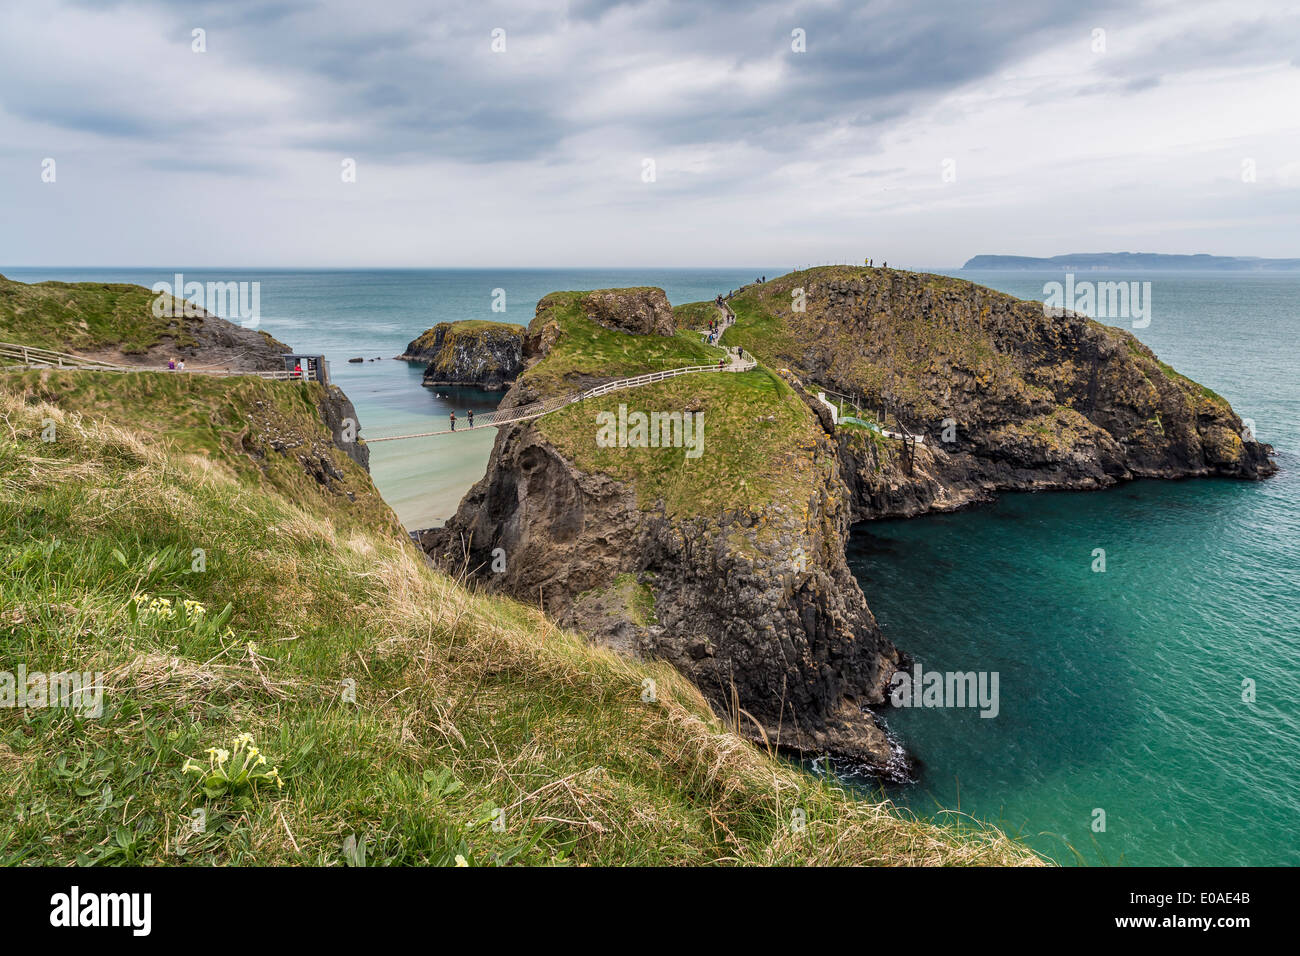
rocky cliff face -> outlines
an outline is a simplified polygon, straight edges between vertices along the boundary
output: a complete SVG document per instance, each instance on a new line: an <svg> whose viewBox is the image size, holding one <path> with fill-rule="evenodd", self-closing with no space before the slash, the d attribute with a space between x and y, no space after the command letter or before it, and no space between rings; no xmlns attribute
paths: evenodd
<svg viewBox="0 0 1300 956"><path fill-rule="evenodd" d="M437 324L411 342L397 359L428 363L422 382L426 386L472 386L491 391L507 389L515 380L523 369L523 344L524 328L514 324L476 321Z"/></svg>
<svg viewBox="0 0 1300 956"><path fill-rule="evenodd" d="M797 749L835 752L890 774L901 770L886 738L864 706L880 704L899 655L883 637L843 557L851 518L830 441L818 442L817 461L824 480L809 490L807 510L734 508L692 517L670 517L659 503L643 510L631 485L579 469L529 422L503 429L489 463L487 477L475 486L445 528L423 532L422 545L446 568L466 568L481 586L541 604L554 617L619 651L669 661L696 683L722 714L739 717L738 732Z"/></svg>
<svg viewBox="0 0 1300 956"><path fill-rule="evenodd" d="M677 330L671 306L663 290L646 286L645 288L594 291L582 297L579 304L587 318L607 328L639 335L652 334L670 336Z"/></svg>
<svg viewBox="0 0 1300 956"><path fill-rule="evenodd" d="M320 404L322 419L330 431L335 445L344 452L358 465L369 472L369 448L363 441L359 440L360 424L354 405L339 387L332 385L325 389Z"/></svg>
<svg viewBox="0 0 1300 956"><path fill-rule="evenodd" d="M1227 401L1163 364L1130 333L1077 315L1048 317L1041 306L962 281L891 270L830 268L796 273L744 291L733 303L762 335L738 326L736 340L767 361L787 365L809 380L860 398L860 403L926 437L909 464L900 453L899 443L875 442L854 434L840 434L841 456L859 518L957 508L1004 490L1095 489L1136 477L1266 477L1275 471L1269 447L1254 440ZM803 289L806 310L798 312L791 305L795 289Z"/></svg>
<svg viewBox="0 0 1300 956"><path fill-rule="evenodd" d="M658 494L644 495L644 483L581 465L582 452L562 421L520 423L501 430L484 479L474 486L445 528L423 532L422 545L441 565L466 571L480 586L541 604L556 618L625 653L665 659L689 676L742 734L800 750L834 751L885 772L902 772L897 756L865 705L879 704L899 656L882 635L843 557L851 518L839 472L836 446L811 410L786 388L781 406L765 410L797 436L799 477L749 503L683 509ZM676 380L684 391L642 396L651 407L695 407L712 421L721 417L729 375L698 382ZM551 344L566 333L545 299L529 335L542 349L533 360L544 363ZM545 397L525 377L504 399L507 407ZM762 433L764 409L744 409L755 435ZM604 308L618 310L618 290L599 293ZM629 311L640 309L646 298L636 289L626 297ZM792 449L772 448L773 470ZM747 476L737 472L724 480L743 487ZM700 473L691 474L683 461L682 481L700 480ZM654 449L624 449L628 458Z"/></svg>
<svg viewBox="0 0 1300 956"><path fill-rule="evenodd" d="M836 753L892 778L907 773L906 762L865 708L881 703L901 655L883 636L843 556L852 520L960 507L1004 489L1097 488L1131 477L1216 474L1258 478L1272 472L1266 447L1240 435L1241 422L1222 399L1163 365L1130 335L1075 316L1049 321L1040 307L955 280L880 271L833 269L784 277L744 291L731 301L739 316L733 339L770 366L749 373L690 376L570 406L555 415L501 429L484 479L474 486L445 528L423 533L422 544L433 559L491 589L540 603L556 618L625 653L665 659L692 678L739 732L795 749ZM630 356L656 322L658 297L637 289L555 295L543 300L526 337L525 370L502 402L508 408L612 377L582 354ZM704 413L712 436L708 455L691 466L647 453L656 449L593 449L593 418L607 402ZM908 456L902 443L864 427L836 427L815 394L817 384L855 393L864 409L883 404L926 440ZM806 310L793 310L794 290L804 290Z"/></svg>

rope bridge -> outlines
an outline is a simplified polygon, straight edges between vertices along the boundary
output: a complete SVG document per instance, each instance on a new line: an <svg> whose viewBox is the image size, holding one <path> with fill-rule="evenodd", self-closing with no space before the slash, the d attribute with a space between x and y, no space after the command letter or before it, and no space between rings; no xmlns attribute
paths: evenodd
<svg viewBox="0 0 1300 956"><path fill-rule="evenodd" d="M682 375L712 372L744 372L754 369L758 363L753 359L741 359L733 355L731 363L720 368L717 364L691 366L655 372L609 382L581 392L474 416L474 424L459 428L385 437L368 437L364 440L369 444L381 442L430 437L492 427L498 427L520 421L537 418L555 412L572 404L621 390L639 387L659 382Z"/></svg>

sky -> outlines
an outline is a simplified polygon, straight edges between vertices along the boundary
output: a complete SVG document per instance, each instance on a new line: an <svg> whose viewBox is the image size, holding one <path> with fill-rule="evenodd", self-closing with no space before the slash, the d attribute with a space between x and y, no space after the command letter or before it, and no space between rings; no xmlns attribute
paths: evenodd
<svg viewBox="0 0 1300 956"><path fill-rule="evenodd" d="M4 0L0 4L0 272L7 266L302 267L798 266L873 258L900 266L953 268L975 254L1050 255L1104 250L1300 257L1300 7L1292 0L1091 3L1067 0L991 4L966 0L835 2L407 2L84 2Z"/></svg>

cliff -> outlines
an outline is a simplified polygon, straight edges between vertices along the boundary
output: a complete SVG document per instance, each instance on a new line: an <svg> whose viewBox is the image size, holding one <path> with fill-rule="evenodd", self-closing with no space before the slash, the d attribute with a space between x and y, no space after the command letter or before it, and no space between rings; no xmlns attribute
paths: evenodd
<svg viewBox="0 0 1300 956"><path fill-rule="evenodd" d="M43 282L28 285L0 275L0 325L5 341L57 350L118 364L164 366L169 358L182 359L193 367L223 368L242 371L283 369L282 354L292 349L260 329L237 325L202 309L186 308L183 300L177 300L177 315L154 316L153 306L158 295L136 284Z"/></svg>
<svg viewBox="0 0 1300 956"><path fill-rule="evenodd" d="M556 618L627 654L669 661L696 684L740 733L793 749L836 752L887 773L902 773L888 739L862 705L879 704L898 658L873 618L843 556L851 519L834 441L792 385L767 369L750 372L691 375L581 403L551 416L501 429L484 479L474 486L445 528L425 532L421 543L443 566L467 571L484 588L539 602ZM647 294L639 290L552 294L542 301L528 332L528 368L503 400L503 408L552 396L623 374L716 362L722 351L706 347L689 331L666 336L616 330L645 327ZM621 408L649 413L692 415L704 427L696 456L687 447L609 447L598 440L598 415L618 416ZM592 317L591 302L600 302L603 322ZM622 302L631 318L614 320Z"/></svg>
<svg viewBox="0 0 1300 956"><path fill-rule="evenodd" d="M686 680L662 663L630 661L587 643L529 606L473 591L432 567L414 547L362 469L336 447L319 405L332 401L317 384L250 378L0 368L0 658L46 673L88 673L102 692L100 712L87 720L54 706L0 707L0 797L17 811L0 832L0 860L40 865L690 865L1035 864L1040 859L990 826L934 824L854 796L736 739ZM206 791L192 770L245 735L251 737L284 785L239 783ZM201 833L190 826L190 808L206 813Z"/></svg>
<svg viewBox="0 0 1300 956"><path fill-rule="evenodd" d="M957 508L1008 490L1095 489L1138 477L1266 477L1276 471L1268 446L1254 440L1225 399L1165 365L1131 333L1075 314L1047 317L1041 303L1028 302L961 280L895 270L829 267L790 274L741 291L729 302L740 318L723 343L742 345L768 363L791 368L807 381L856 398L859 414L925 436L912 461L905 461L901 445L860 429L842 428L837 433L857 517L866 518ZM802 290L804 311L795 310L796 290Z"/></svg>
<svg viewBox="0 0 1300 956"><path fill-rule="evenodd" d="M515 324L467 320L453 323L440 323L410 342L404 352L396 357L401 360L428 363L422 382L424 386L471 386L490 391L506 389L515 381L523 367L522 353L524 328Z"/></svg>
<svg viewBox="0 0 1300 956"><path fill-rule="evenodd" d="M1241 435L1242 423L1223 398L1163 365L1133 335L1078 316L1046 317L1042 307L958 280L893 271L833 268L798 273L744 289L730 301L738 317L723 343L742 345L766 365L747 373L698 374L581 402L546 417L501 428L486 473L444 528L423 533L422 544L435 560L486 588L540 604L557 619L630 656L667 660L691 679L739 732L781 746L848 757L886 776L905 776L908 764L864 708L878 704L901 655L882 635L843 557L852 520L957 508L1004 490L1097 489L1132 477L1266 476L1274 471L1268 447ZM543 300L525 338L525 370L502 403L509 408L639 372L715 361L719 354L690 333L646 335L645 290L604 290L599 293L556 293ZM705 435L695 456L674 445L625 442L623 423L637 413L698 415ZM854 421L837 425L814 393L827 386L855 396ZM676 310L683 327L705 318L709 306L696 303ZM618 443L602 440L601 421L619 421ZM924 438L918 446L885 435L900 428Z"/></svg>
<svg viewBox="0 0 1300 956"><path fill-rule="evenodd" d="M261 330L245 328L200 309L194 314L154 315L153 305L158 295L139 285L47 282L26 285L0 276L0 341L46 348L119 364L164 367L169 358L184 359L191 369L223 369L235 372L284 370L283 354L293 350ZM368 472L369 449L359 437L360 423L353 402L336 386L322 387L314 383L300 383L300 387L330 432L333 449L314 448L305 467L327 484L340 482L344 475L332 464L331 455L341 451ZM58 382L44 378L50 395L99 381L94 391L105 402L117 402L111 382L130 392L140 383L113 374L103 380L79 375ZM203 395L209 386L206 377L190 376L170 382L142 380L149 389L168 395L178 394L177 384ZM302 443L280 442L281 450Z"/></svg>

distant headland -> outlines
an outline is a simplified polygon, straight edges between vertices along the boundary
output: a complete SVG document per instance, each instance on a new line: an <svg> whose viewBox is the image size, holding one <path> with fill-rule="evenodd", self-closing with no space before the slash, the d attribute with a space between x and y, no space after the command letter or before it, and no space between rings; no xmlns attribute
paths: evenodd
<svg viewBox="0 0 1300 956"><path fill-rule="evenodd" d="M1206 254L1184 255L1149 253L1115 252L1111 253L1078 253L1043 258L1037 257L1001 255L976 255L961 267L966 270L1064 270L1077 271L1100 270L1127 270L1194 271L1207 270L1241 272L1281 272L1300 271L1300 258L1273 258L1218 256Z"/></svg>

